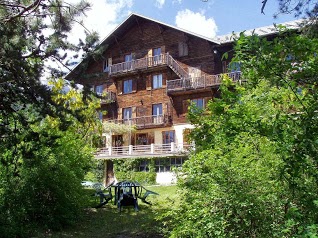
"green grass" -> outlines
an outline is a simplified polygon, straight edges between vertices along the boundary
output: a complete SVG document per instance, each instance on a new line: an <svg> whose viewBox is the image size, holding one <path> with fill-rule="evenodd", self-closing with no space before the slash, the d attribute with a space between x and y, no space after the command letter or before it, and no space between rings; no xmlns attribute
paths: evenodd
<svg viewBox="0 0 318 238"><path fill-rule="evenodd" d="M37 237L75 237L79 238L96 237L105 237L109 238L114 237L122 238L131 237L137 237L141 238L146 237L153 237L151 238L163 237L162 232L162 226L161 222L157 221L156 217L177 204L179 200L176 186L148 186L147 189L159 193L159 196L151 195L147 198L152 204L152 206L142 203L139 199L139 210L137 213L133 207L124 207L120 213L112 200L102 208L96 209L91 207L99 203L99 198L90 196L95 191L87 189L87 208L85 208L83 216L75 226L59 232L48 232Z"/></svg>

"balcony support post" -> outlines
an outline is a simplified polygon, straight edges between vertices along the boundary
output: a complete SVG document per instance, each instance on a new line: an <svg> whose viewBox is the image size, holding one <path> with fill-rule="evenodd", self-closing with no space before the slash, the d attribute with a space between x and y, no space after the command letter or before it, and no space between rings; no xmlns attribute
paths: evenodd
<svg viewBox="0 0 318 238"><path fill-rule="evenodd" d="M108 150L110 157L112 154L112 146L109 146Z"/></svg>
<svg viewBox="0 0 318 238"><path fill-rule="evenodd" d="M154 154L155 148L154 144L152 143L151 142L150 153L153 154Z"/></svg>
<svg viewBox="0 0 318 238"><path fill-rule="evenodd" d="M174 152L175 150L175 143L173 142L171 142L171 152Z"/></svg>
<svg viewBox="0 0 318 238"><path fill-rule="evenodd" d="M133 151L133 146L131 145L129 145L129 149L128 154L131 155Z"/></svg>

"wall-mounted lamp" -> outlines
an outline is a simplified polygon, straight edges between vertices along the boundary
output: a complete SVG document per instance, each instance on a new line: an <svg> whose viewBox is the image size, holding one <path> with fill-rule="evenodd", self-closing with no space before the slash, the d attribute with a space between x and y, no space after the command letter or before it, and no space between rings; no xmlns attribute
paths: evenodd
<svg viewBox="0 0 318 238"><path fill-rule="evenodd" d="M213 52L214 54L218 54L218 50L216 49L214 49Z"/></svg>
<svg viewBox="0 0 318 238"><path fill-rule="evenodd" d="M143 105L143 100L140 100L141 105Z"/></svg>

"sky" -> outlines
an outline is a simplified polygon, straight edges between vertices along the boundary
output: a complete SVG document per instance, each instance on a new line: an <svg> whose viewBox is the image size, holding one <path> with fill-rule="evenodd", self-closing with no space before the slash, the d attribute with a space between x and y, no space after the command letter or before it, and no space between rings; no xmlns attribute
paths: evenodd
<svg viewBox="0 0 318 238"><path fill-rule="evenodd" d="M121 23L132 13L136 13L173 26L179 27L184 29L210 38L235 32L239 32L265 26L273 25L273 23L281 23L294 20L296 19L291 15L279 15L277 19L273 19L273 15L278 12L278 0L268 0L267 4L264 10L265 14L261 14L262 0L167 0L88 0L92 5L91 10L87 12L86 17L82 20L87 29L98 32L101 40L106 37ZM79 38L83 38L83 28L79 25L75 25L70 35L71 42L77 43ZM76 2L76 0L69 0L68 2Z"/></svg>

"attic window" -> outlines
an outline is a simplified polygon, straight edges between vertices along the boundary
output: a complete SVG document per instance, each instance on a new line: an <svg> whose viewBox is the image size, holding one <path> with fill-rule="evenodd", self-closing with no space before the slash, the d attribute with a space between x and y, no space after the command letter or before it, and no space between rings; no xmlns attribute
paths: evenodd
<svg viewBox="0 0 318 238"><path fill-rule="evenodd" d="M188 54L188 47L187 43L183 42L179 42L178 48L179 50L179 54L180 58L182 56L187 56Z"/></svg>

